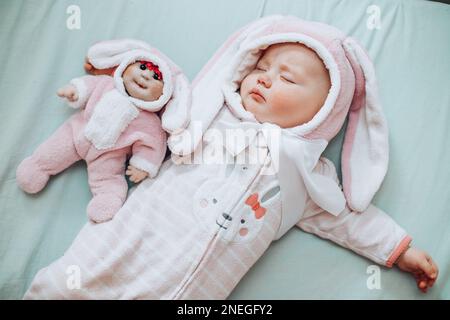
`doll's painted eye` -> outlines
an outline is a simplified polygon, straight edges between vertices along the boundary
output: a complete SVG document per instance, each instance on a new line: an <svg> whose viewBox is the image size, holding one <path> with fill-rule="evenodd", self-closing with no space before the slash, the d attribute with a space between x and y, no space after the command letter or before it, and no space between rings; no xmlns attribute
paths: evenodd
<svg viewBox="0 0 450 320"><path fill-rule="evenodd" d="M140 67L141 70L146 70L147 68L145 64L141 64Z"/></svg>
<svg viewBox="0 0 450 320"><path fill-rule="evenodd" d="M240 222L243 224L245 223L245 220L243 219L242 218Z"/></svg>
<svg viewBox="0 0 450 320"><path fill-rule="evenodd" d="M154 79L156 80L160 80L160 78L158 74L154 73L153 76Z"/></svg>

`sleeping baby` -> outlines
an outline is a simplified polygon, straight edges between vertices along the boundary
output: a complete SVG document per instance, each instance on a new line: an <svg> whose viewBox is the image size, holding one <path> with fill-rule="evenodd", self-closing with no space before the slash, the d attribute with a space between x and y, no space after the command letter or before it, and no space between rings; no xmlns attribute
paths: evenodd
<svg viewBox="0 0 450 320"><path fill-rule="evenodd" d="M271 45L265 50L255 69L243 79L240 89L243 107L254 115L257 121L274 123L283 128L288 128L306 123L312 119L324 103L331 86L329 74L324 64L314 51L299 43L284 43ZM426 292L427 288L432 286L437 276L438 268L431 258L426 252L407 246L400 246L398 251L391 259L390 264L395 263L403 270L412 273L416 279L419 289ZM305 221L297 225L301 228L307 230L315 225ZM393 228L400 228L392 222ZM351 220L356 213L352 213ZM372 218L376 221L377 217Z"/></svg>
<svg viewBox="0 0 450 320"><path fill-rule="evenodd" d="M227 297L240 280L271 244L295 226L345 247L379 264L389 267L395 265L415 276L419 289L425 292L436 280L439 269L428 254L410 246L411 238L398 224L381 210L370 204L386 173L388 158L387 127L377 96L374 70L370 60L359 44L331 26L301 20L294 17L270 16L251 23L230 37L198 75L193 84L190 125L185 130L172 134L168 143L173 153L172 159L164 162L156 179L146 180L139 185L113 220L102 224L86 224L64 256L39 272L25 295L26 299L222 299ZM333 163L321 155L328 143L341 129L348 115L348 121L342 153L342 172L343 182L341 186ZM74 282L69 271L75 265L80 278ZM251 154L257 149L256 160Z"/></svg>

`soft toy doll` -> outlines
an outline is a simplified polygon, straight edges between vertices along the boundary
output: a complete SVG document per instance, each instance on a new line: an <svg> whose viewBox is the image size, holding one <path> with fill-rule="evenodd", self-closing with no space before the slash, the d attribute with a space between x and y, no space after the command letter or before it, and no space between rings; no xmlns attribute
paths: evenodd
<svg viewBox="0 0 450 320"><path fill-rule="evenodd" d="M26 193L36 193L43 189L51 176L59 173L80 159L86 160L90 187L93 197L86 208L89 218L95 222L103 222L111 219L125 201L128 188L124 174L127 157L131 156L126 174L130 176L130 180L137 183L148 177L155 177L164 158L166 150L166 132L171 133L186 126L190 95L189 86L186 78L174 63L144 42L130 39L123 39L100 42L92 46L88 52L89 65L107 74L85 76L71 80L69 84L58 90L57 94L66 100L71 107L81 110L69 119L47 140L36 149L34 153L19 165L16 176L19 185ZM165 107L161 120L155 113Z"/></svg>

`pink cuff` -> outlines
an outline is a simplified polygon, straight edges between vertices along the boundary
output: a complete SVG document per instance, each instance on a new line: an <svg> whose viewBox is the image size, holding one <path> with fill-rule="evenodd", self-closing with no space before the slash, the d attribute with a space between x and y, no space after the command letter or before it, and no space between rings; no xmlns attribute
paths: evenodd
<svg viewBox="0 0 450 320"><path fill-rule="evenodd" d="M386 266L390 268L391 268L403 252L408 248L410 243L412 240L412 238L408 235L404 237L400 243L396 248L391 254L386 263Z"/></svg>

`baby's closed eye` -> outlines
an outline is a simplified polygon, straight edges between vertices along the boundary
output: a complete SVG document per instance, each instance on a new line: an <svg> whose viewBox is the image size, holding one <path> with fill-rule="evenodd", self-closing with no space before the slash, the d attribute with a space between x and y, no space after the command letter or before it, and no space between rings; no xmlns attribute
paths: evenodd
<svg viewBox="0 0 450 320"><path fill-rule="evenodd" d="M297 84L295 80L294 80L292 76L286 75L281 75L281 79L285 81L286 82L293 84Z"/></svg>

